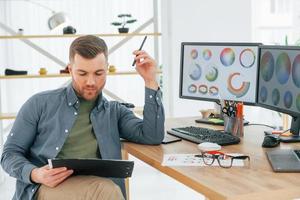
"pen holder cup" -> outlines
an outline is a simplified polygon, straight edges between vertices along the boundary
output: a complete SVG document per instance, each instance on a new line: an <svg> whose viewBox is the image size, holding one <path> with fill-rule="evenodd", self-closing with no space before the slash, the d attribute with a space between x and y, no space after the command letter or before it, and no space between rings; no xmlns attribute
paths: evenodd
<svg viewBox="0 0 300 200"><path fill-rule="evenodd" d="M243 119L241 119L237 117L230 117L226 115L224 115L224 132L232 134L232 135L242 137L243 135L244 130Z"/></svg>

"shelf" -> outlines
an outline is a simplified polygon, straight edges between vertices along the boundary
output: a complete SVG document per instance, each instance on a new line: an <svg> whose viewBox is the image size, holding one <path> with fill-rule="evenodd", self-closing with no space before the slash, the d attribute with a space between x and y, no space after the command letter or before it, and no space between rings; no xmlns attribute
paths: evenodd
<svg viewBox="0 0 300 200"><path fill-rule="evenodd" d="M22 35L4 36L0 36L0 39L26 39L43 38L71 38L78 37L86 35L87 34L65 34L63 35ZM136 36L146 36L144 35L153 36L161 36L161 33L155 32L153 33L121 33L123 34L116 33L98 34L88 34L91 35L102 37L117 37Z"/></svg>
<svg viewBox="0 0 300 200"><path fill-rule="evenodd" d="M17 118L16 117L16 113L3 113L1 114L0 112L0 120L5 120L5 119L9 120Z"/></svg>
<svg viewBox="0 0 300 200"><path fill-rule="evenodd" d="M70 74L52 74L40 75L36 74L38 75L7 75L9 76L4 75L0 75L0 79L16 79L33 78L55 78L70 77ZM110 72L106 75L110 76L125 75L135 75L139 74L135 71L119 71L115 72ZM161 71L157 71L157 74L161 74L162 73Z"/></svg>

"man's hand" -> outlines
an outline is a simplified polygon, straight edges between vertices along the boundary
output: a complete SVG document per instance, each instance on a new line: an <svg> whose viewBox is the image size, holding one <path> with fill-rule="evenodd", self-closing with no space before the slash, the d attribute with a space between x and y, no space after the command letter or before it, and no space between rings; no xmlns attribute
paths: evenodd
<svg viewBox="0 0 300 200"><path fill-rule="evenodd" d="M137 72L141 75L145 82L145 86L151 89L156 90L158 89L158 85L156 81L156 63L154 59L148 55L148 53L142 50L138 50L133 52L133 54L137 56L135 57L136 63L136 68Z"/></svg>
<svg viewBox="0 0 300 200"><path fill-rule="evenodd" d="M31 179L33 182L42 184L52 188L55 187L62 182L67 178L73 173L73 170L66 170L68 169L64 167L58 168L50 169L48 165L45 165L44 167L38 168L33 169L31 173Z"/></svg>

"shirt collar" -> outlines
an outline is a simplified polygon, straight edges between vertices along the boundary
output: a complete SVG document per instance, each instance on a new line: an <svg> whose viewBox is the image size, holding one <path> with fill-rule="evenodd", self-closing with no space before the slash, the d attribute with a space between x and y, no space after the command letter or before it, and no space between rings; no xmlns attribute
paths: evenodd
<svg viewBox="0 0 300 200"><path fill-rule="evenodd" d="M79 104L79 100L76 94L72 85L72 83L70 83L67 87L67 100L68 106L74 106L78 109ZM99 92L99 97L97 102L96 105L98 111L100 111L102 107L105 109L107 109L109 105L107 100L104 96L103 98L102 91L100 94Z"/></svg>

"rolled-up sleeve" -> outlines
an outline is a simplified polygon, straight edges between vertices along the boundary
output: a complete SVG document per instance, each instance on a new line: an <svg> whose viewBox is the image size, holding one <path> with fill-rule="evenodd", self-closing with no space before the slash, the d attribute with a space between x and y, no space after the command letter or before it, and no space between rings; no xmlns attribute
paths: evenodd
<svg viewBox="0 0 300 200"><path fill-rule="evenodd" d="M156 91L145 87L145 102L143 114L143 119L137 118L134 113L123 106L120 107L119 128L121 137L134 142L146 144L160 144L163 139L164 135L164 123L165 119L164 110L162 102L162 93L160 89Z"/></svg>
<svg viewBox="0 0 300 200"><path fill-rule="evenodd" d="M33 142L36 136L37 125L38 119L37 104L34 97L32 97L23 105L18 114L15 121L10 133L4 146L1 158L1 164L4 170L11 176L26 183L32 184L30 177L31 172L36 166L31 163L27 158L28 153Z"/></svg>

